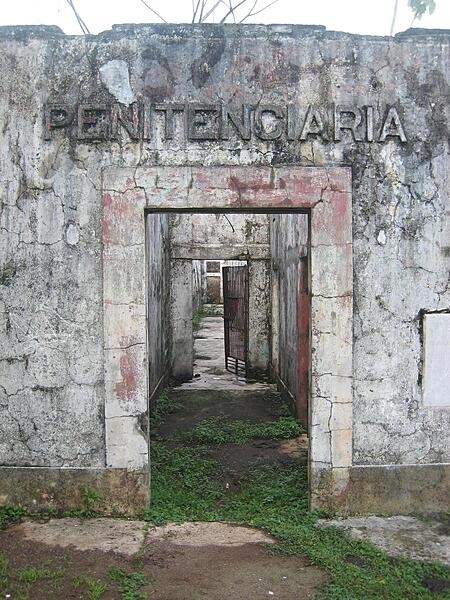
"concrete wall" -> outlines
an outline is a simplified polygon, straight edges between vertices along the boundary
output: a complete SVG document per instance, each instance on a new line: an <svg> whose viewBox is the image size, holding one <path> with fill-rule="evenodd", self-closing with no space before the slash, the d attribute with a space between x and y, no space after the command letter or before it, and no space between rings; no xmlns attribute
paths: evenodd
<svg viewBox="0 0 450 600"><path fill-rule="evenodd" d="M299 364L301 350L299 346L299 291L300 259L308 256L308 218L306 214L292 214L271 214L270 225L271 253L272 260L271 279L273 304L272 317L274 335L273 342L272 364L282 390L288 396L294 408L300 395ZM307 419L303 419L303 424L307 426ZM309 353L307 348L303 351Z"/></svg>
<svg viewBox="0 0 450 600"><path fill-rule="evenodd" d="M171 339L170 320L170 265L168 236L169 224L168 214L159 213L150 213L146 218L147 230L148 300L147 313L148 325L147 329L148 343L149 397L150 403L158 393L162 386L166 385L170 372L170 360L171 354L170 343Z"/></svg>
<svg viewBox="0 0 450 600"><path fill-rule="evenodd" d="M192 260L193 278L193 310L194 312L200 308L202 304L206 302L206 269L204 261L200 260Z"/></svg>
<svg viewBox="0 0 450 600"><path fill-rule="evenodd" d="M144 207L162 199L176 206L179 185L183 208L194 208L198 200L191 180L178 184L182 166L224 166L211 197L204 178L203 192L208 204L220 210L232 193L234 206L261 206L275 190L281 203L286 192L270 177L248 189L231 175L230 168L268 167L275 176L277 169L312 168L352 168L354 299L352 372L333 379L333 388L322 390L316 406L320 426L330 423L330 405L352 376L353 434L350 487L343 487L336 501L349 510L385 509L385 498L393 498L389 510L435 509L449 501L442 490L448 480L450 411L447 390L430 405L422 399L422 314L450 310L449 267L449 32L413 30L392 38L363 37L298 26L213 26L149 25L140 27L120 26L99 36L67 37L55 28L0 28L1 209L0 222L0 407L4 433L0 441L2 498L9 502L20 489L8 464L40 469L117 469L111 477L128 478L129 486L145 486L146 456L139 415L145 415L145 391L135 385L135 369L146 360L140 317L145 296L141 247ZM345 300L336 300L332 285L341 283L344 262L323 231L310 274L323 282L321 313L311 313L322 325L312 340L315 361L333 345L338 359L348 344L333 333L334 320ZM138 133L132 111L134 102L190 104L182 110L154 110ZM108 325L123 322L129 309L139 340L132 346ZM242 120L240 135L218 104L218 100ZM175 167L161 185L151 169ZM45 494L34 491L27 496L45 505ZM253 106L248 129L244 104ZM322 196L339 192L323 184Z"/></svg>

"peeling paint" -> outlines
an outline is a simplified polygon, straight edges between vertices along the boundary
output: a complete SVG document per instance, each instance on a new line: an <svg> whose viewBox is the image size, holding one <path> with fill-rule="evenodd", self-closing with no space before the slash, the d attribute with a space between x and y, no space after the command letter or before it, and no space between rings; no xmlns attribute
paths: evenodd
<svg viewBox="0 0 450 600"><path fill-rule="evenodd" d="M130 84L129 69L127 62L123 60L111 60L102 65L99 69L100 77L102 82L118 102L127 106L128 106L137 100Z"/></svg>

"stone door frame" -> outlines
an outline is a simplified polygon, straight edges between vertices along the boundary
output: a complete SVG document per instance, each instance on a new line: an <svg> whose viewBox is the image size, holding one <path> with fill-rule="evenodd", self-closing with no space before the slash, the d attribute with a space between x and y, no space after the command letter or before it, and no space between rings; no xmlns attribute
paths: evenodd
<svg viewBox="0 0 450 600"><path fill-rule="evenodd" d="M311 307L309 435L310 503L311 508L340 506L345 503L349 488L349 477L352 460L353 344L352 326L353 305L352 220L351 170L347 167L269 167L265 166L155 167L142 166L131 168L107 167L103 173L103 287L106 467L147 472L149 463L149 444L141 426L142 415L147 415L148 399L146 297L146 263L145 210L235 210L241 212L306 210L310 216L310 289Z"/></svg>

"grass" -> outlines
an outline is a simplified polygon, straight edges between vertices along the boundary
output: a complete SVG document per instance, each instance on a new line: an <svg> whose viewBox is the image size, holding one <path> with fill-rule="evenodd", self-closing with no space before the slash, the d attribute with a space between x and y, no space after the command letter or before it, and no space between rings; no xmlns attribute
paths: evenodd
<svg viewBox="0 0 450 600"><path fill-rule="evenodd" d="M166 442L158 439L152 442L152 504L144 517L149 523L159 524L170 521L223 521L259 528L271 534L277 541L268 551L287 556L307 556L311 562L329 573L329 582L319 590L315 600L450 600L450 570L442 565L390 557L370 544L351 539L338 530L317 527L318 518L325 515L308 511L307 495L308 487L306 466L296 462L251 468L237 493L227 492L219 482L223 473L221 464L208 458L208 444L233 443L240 444L255 438L280 439L297 436L300 432L294 419L281 417L275 421L254 425L237 421L228 422L220 418L208 418L198 425L182 440ZM13 600L33 600L33 585L44 581L54 588L62 581L65 572L60 568L53 569L47 564L30 566L20 569L12 569L7 556L0 554L0 594L12 594ZM102 600L114 586L124 600L146 600L148 595L143 589L149 582L143 572L129 572L115 567L104 581L81 574L72 580L73 588L83 588L86 600ZM0 527L20 521L27 512L21 507L5 507L0 509ZM93 514L99 498L95 490L85 488L81 511L84 515ZM167 390L160 396L157 417L159 423L174 409Z"/></svg>
<svg viewBox="0 0 450 600"><path fill-rule="evenodd" d="M28 584L33 584L39 581L43 581L43 580L56 582L60 581L64 574L62 568L55 569L51 569L46 566L35 566L31 567L26 567L18 569L14 572L14 577L20 582Z"/></svg>
<svg viewBox="0 0 450 600"><path fill-rule="evenodd" d="M204 317L207 316L203 305L200 305L198 309L194 312L192 319L192 323L193 331L194 333L198 331L200 328L201 322Z"/></svg>
<svg viewBox="0 0 450 600"><path fill-rule="evenodd" d="M0 553L0 593L8 597L8 595L16 600L31 600L33 597L31 590L34 584L45 581L49 583L52 590L59 590L65 574L61 566L55 569L49 568L48 564L18 568L11 572L9 560L6 556ZM10 593L14 591L14 596Z"/></svg>
<svg viewBox="0 0 450 600"><path fill-rule="evenodd" d="M73 582L73 586L78 589L81 585L86 587L87 597L86 595L87 600L100 600L105 593L107 589L107 584L98 579L94 579L88 576L82 575L74 578Z"/></svg>
<svg viewBox="0 0 450 600"><path fill-rule="evenodd" d="M123 600L147 600L149 596L146 592L140 591L142 587L146 586L148 582L146 576L141 572L126 573L123 569L116 568L110 571L110 576L111 580L116 583Z"/></svg>
<svg viewBox="0 0 450 600"><path fill-rule="evenodd" d="M227 494L217 482L221 473L221 465L207 458L205 443L241 442L251 439L252 425L244 427L215 418L208 419L196 427L186 439L202 445L174 447L162 441L153 442L152 451L152 504L145 518L156 525L169 521L224 521L256 527L266 531L277 539L277 544L269 551L290 556L307 556L312 562L328 572L330 579L315 598L322 600L425 600L450 598L450 590L434 593L426 586L429 581L450 582L450 571L442 565L389 557L372 545L351 539L338 530L320 528L315 525L321 514L308 511L307 497L308 487L306 466L294 463L263 466L251 469L237 494ZM265 424L267 435L287 435L290 430L290 420L281 420Z"/></svg>
<svg viewBox="0 0 450 600"><path fill-rule="evenodd" d="M304 432L300 424L292 417L281 417L274 421L253 424L240 421L228 421L225 417L213 416L204 420L189 432L183 435L183 439L192 444L217 444L232 443L241 445L246 443L251 440L260 439L290 439L298 436Z"/></svg>
<svg viewBox="0 0 450 600"><path fill-rule="evenodd" d="M150 415L150 427L151 431L158 427L164 420L167 415L179 409L180 405L174 402L170 399L169 392L169 388L165 388L159 395L151 408Z"/></svg>
<svg viewBox="0 0 450 600"><path fill-rule="evenodd" d="M152 503L145 516L146 520L158 525L167 521L208 520L213 520L217 517L216 504L222 496L222 492L218 483L214 482L213 478L217 471L217 462L204 458L204 451L200 449L183 447L171 448L163 442L155 441L152 445L152 460L154 467L152 471Z"/></svg>

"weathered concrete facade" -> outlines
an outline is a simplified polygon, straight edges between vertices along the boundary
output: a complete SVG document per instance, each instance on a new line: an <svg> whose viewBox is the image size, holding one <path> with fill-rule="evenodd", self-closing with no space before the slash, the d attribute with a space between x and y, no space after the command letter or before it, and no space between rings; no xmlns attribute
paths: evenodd
<svg viewBox="0 0 450 600"><path fill-rule="evenodd" d="M309 214L310 375L309 412L312 505L333 505L343 511L398 512L437 510L448 507L450 404L448 389L427 388L437 369L423 333L424 315L431 313L448 321L450 242L449 167L449 32L409 31L392 39L354 36L299 26L121 26L95 37L67 37L55 28L0 28L1 209L0 222L0 319L1 501L72 506L82 485L98 487L108 510L140 510L148 497L147 397L167 368L167 350L155 322L167 306L155 292L159 285L149 264L153 235L165 236L164 224L146 226L145 210L305 211ZM168 259L154 252L156 266ZM426 316L428 332L433 320Z"/></svg>

